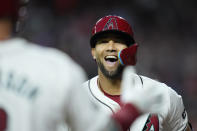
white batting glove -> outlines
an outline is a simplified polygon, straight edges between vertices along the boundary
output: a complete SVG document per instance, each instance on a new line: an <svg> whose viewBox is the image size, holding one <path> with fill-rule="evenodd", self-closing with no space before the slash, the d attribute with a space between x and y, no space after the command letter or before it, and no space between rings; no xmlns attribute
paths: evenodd
<svg viewBox="0 0 197 131"><path fill-rule="evenodd" d="M165 87L160 84L156 82L152 82L148 83L142 87L142 85L139 76L134 73L136 71L132 68L134 67L126 67L125 71L124 69L122 84L122 98L121 98L124 103L131 103L137 107L142 113L154 113L158 114L162 111L165 101L167 97L165 91L166 93Z"/></svg>

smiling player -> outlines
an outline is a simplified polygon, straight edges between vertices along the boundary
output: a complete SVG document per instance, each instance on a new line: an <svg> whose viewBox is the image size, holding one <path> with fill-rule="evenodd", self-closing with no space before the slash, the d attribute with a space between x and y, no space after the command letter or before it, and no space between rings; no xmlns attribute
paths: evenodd
<svg viewBox="0 0 197 131"><path fill-rule="evenodd" d="M93 98L91 99L107 112L115 112L125 104L121 102L120 97L125 93L129 93L133 92L135 88L130 87L132 89L128 91L122 91L122 87L127 86L132 82L133 76L128 76L128 83L124 84L122 76L125 65L130 65L132 69L136 63L136 55L138 46L135 41L133 36L134 36L132 28L126 20L122 17L109 15L104 17L97 21L92 31L92 35L90 41L92 55L98 66L98 75L84 83L84 88L88 89L89 95ZM161 112L157 115L151 114L146 114L136 120L133 124L130 129L132 131L190 131L188 124L188 120L187 113L185 109L183 104L182 97L169 87L164 84L146 77L135 74L138 79L134 82L138 89L150 89L151 85L157 85L153 91L145 95L140 99L147 99L148 96L156 93L156 89L160 89L164 88L166 90L162 93L168 96L165 102L164 107ZM137 103L142 105L147 106L147 103ZM134 94L137 96L140 94L136 93Z"/></svg>

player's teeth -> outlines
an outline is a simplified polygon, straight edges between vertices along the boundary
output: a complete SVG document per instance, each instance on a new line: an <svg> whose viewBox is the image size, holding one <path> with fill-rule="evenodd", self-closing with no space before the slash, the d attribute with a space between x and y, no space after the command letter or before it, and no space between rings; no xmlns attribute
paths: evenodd
<svg viewBox="0 0 197 131"><path fill-rule="evenodd" d="M106 56L106 59L117 59L117 57L115 56Z"/></svg>

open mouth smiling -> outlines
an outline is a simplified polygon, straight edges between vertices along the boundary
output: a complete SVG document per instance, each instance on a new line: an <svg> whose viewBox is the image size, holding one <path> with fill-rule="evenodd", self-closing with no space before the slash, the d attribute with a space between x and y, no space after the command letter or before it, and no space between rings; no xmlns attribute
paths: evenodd
<svg viewBox="0 0 197 131"><path fill-rule="evenodd" d="M105 56L104 58L106 62L108 62L113 63L118 61L118 57L113 55L107 55L109 56Z"/></svg>

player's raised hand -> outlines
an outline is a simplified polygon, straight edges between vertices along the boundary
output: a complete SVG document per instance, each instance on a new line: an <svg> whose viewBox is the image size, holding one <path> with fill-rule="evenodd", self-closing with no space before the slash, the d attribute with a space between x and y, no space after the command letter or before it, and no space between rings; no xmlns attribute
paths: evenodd
<svg viewBox="0 0 197 131"><path fill-rule="evenodd" d="M122 88L122 98L121 98L124 103L131 103L137 107L142 113L158 113L162 112L162 109L165 104L164 104L167 97L165 91L166 91L163 86L160 85L155 82L151 82L145 86L143 87L142 87L139 76L134 73L134 71L133 67L126 67L126 68L123 75Z"/></svg>

